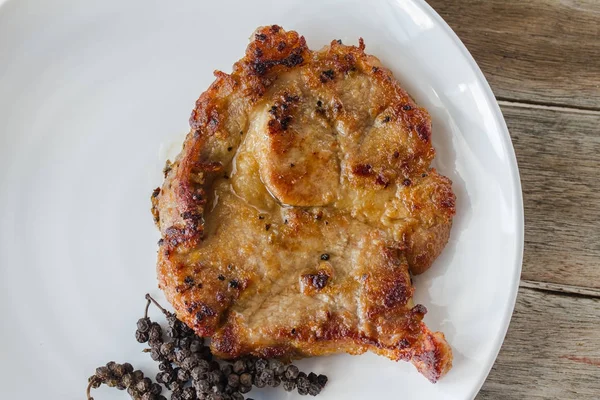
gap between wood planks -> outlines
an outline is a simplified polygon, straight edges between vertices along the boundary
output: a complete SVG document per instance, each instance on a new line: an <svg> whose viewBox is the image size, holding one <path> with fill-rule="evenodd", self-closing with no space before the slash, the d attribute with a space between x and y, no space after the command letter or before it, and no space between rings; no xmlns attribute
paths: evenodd
<svg viewBox="0 0 600 400"><path fill-rule="evenodd" d="M590 288L585 288L577 286L536 281L526 280L520 280L520 288L525 288L555 294L577 297L594 298L600 298L600 289Z"/></svg>
<svg viewBox="0 0 600 400"><path fill-rule="evenodd" d="M498 104L502 106L509 106L526 108L568 112L592 115L600 115L600 107L578 107L562 104L548 103L544 103L532 101L515 100L501 97L496 97Z"/></svg>

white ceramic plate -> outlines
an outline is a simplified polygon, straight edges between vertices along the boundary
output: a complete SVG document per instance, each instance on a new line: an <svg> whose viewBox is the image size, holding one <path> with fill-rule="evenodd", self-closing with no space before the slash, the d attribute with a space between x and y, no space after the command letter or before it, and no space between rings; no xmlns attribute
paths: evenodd
<svg viewBox="0 0 600 400"><path fill-rule="evenodd" d="M46 398L83 399L87 378L98 365L111 359L132 362L149 373L157 369L133 337L136 319L141 315L147 290L160 297L154 274L157 234L149 210L149 194L162 181L161 169L167 156L177 152L195 99L213 81L213 69L230 70L232 63L242 56L249 36L257 26L276 23L304 34L313 50L338 37L346 43L357 43L359 35L365 39L368 52L380 57L417 101L431 111L438 170L452 179L457 197L457 214L449 244L432 269L416 279L417 299L430 310L425 319L431 329L444 331L454 351L454 369L433 386L408 364L396 363L373 355L324 357L301 361L304 368L328 374L331 382L319 399L403 398L408 399L469 399L475 396L493 364L504 337L515 302L522 257L523 215L518 171L508 132L497 104L481 72L460 41L436 13L421 0L348 1L295 1L105 0L9 0L0 7L0 309L2 313L0 377L0 397L20 399ZM106 387L95 394L96 399L125 399L127 394ZM266 399L297 398L280 390L257 392L253 397Z"/></svg>

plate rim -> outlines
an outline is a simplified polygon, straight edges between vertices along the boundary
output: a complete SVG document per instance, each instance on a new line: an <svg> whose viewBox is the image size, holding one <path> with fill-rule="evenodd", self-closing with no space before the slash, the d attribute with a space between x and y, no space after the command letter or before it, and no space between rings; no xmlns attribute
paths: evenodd
<svg viewBox="0 0 600 400"><path fill-rule="evenodd" d="M470 52L455 32L448 24L426 0L408 0L419 7L435 22L456 47L475 75L484 92L486 100L501 134L501 140L507 156L508 171L514 190L514 194L512 200L515 206L513 225L516 229L514 239L515 258L512 262L513 273L507 306L505 307L500 329L494 339L491 353L493 357L489 365L481 369L476 384L472 386L468 398L473 399L480 391L497 359L508 330L515 309L523 263L525 222L524 217L523 195L518 163L510 133L499 104L488 81ZM0 13L7 4L16 3L16 0L0 0Z"/></svg>
<svg viewBox="0 0 600 400"><path fill-rule="evenodd" d="M413 0L419 4L423 11L430 15L452 41L474 72L485 93L486 99L502 134L501 138L508 157L509 173L515 191L513 200L516 207L514 225L517 229L514 242L516 253L513 262L514 268L508 306L504 311L504 315L502 319L502 329L496 337L492 352L493 360L482 372L469 398L474 399L480 391L497 359L501 348L504 342L515 309L522 269L524 248L524 233L525 225L522 187L517 158L508 128L499 104L485 76L472 55L459 37L443 18L439 15L435 9L424 0Z"/></svg>

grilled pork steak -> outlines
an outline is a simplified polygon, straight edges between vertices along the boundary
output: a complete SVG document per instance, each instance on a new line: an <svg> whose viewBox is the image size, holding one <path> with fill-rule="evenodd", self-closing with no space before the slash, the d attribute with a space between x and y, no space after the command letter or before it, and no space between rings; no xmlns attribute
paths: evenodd
<svg viewBox="0 0 600 400"><path fill-rule="evenodd" d="M451 368L452 353L442 333L429 331L422 321L426 308L412 303L413 291L409 271L418 274L427 269L446 244L455 210L451 181L429 167L434 155L429 114L412 100L378 59L365 53L362 38L358 47L345 45L337 41L317 52L309 50L302 35L273 26L257 29L244 58L235 64L231 75L216 71L216 81L200 97L191 118L191 130L177 159L167 167L164 186L153 194L153 213L162 234L158 263L159 284L181 318L201 336L211 336L213 352L225 358L245 354L289 358L344 352L359 354L369 350L396 360L409 360L433 383Z"/></svg>

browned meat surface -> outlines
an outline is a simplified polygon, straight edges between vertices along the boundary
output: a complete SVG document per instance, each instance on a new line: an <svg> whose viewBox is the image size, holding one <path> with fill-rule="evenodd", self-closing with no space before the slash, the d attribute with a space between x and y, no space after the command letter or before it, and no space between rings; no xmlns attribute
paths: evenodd
<svg viewBox="0 0 600 400"><path fill-rule="evenodd" d="M167 171L163 187L153 195L153 212L163 237L159 251L158 270L159 284L181 318L200 335L212 337L213 351L225 358L249 353L269 357L293 358L343 352L354 354L372 351L395 360L409 360L433 383L451 368L452 353L442 333L429 331L422 321L426 308L412 303L413 290L409 272L420 273L427 269L446 244L455 210L451 181L429 167L434 155L429 114L416 105L377 58L364 53L364 46L346 46L337 41L319 51L309 51L303 37L274 26L258 29L247 49L245 57L235 64L232 75L217 71L215 83L198 99L183 150Z"/></svg>

